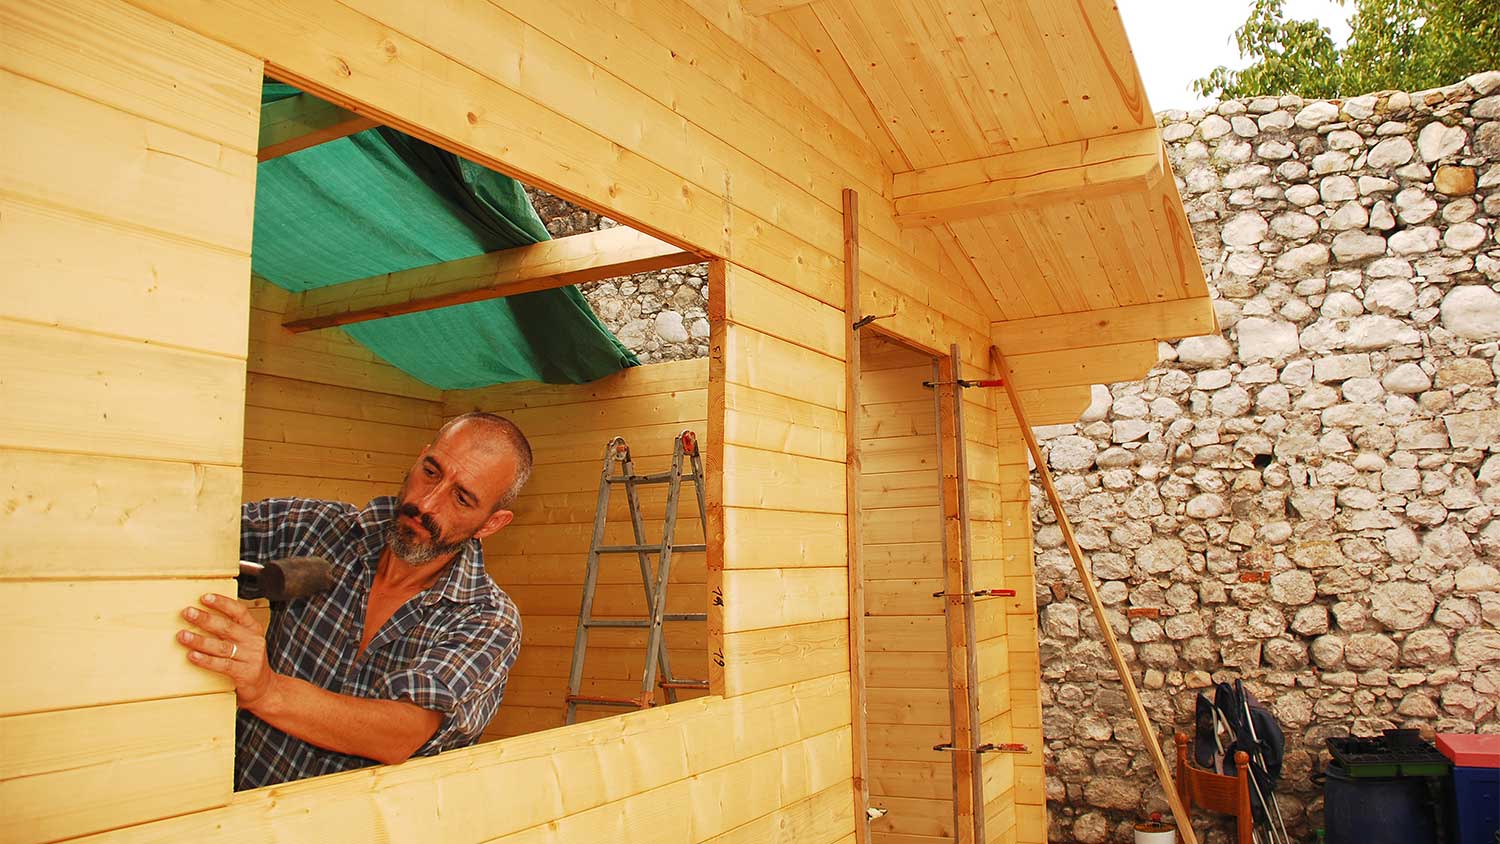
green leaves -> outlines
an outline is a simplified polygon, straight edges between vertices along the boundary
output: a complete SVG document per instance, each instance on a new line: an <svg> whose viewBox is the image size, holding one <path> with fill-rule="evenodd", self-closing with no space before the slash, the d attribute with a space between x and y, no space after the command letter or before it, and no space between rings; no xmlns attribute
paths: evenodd
<svg viewBox="0 0 1500 844"><path fill-rule="evenodd" d="M1481 70L1500 69L1500 4L1492 0L1340 0L1354 3L1349 43L1341 51L1333 42L1328 30L1315 22L1286 19L1283 0L1257 0L1245 22L1234 34L1240 56L1253 60L1244 70L1233 70L1221 65L1193 83L1194 90L1205 96L1221 99L1266 95L1294 94L1311 98L1347 97L1378 90L1419 90L1453 83Z"/></svg>

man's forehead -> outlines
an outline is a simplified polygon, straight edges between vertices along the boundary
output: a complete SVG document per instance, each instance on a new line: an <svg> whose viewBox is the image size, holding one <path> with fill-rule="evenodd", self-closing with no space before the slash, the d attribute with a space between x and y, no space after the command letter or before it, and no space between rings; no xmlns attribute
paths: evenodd
<svg viewBox="0 0 1500 844"><path fill-rule="evenodd" d="M436 460L459 481L477 492L482 492L476 487L485 487L484 493L492 492L489 488L507 485L515 470L515 459L509 448L498 438L485 436L466 425L460 425L442 432L427 449L427 456Z"/></svg>

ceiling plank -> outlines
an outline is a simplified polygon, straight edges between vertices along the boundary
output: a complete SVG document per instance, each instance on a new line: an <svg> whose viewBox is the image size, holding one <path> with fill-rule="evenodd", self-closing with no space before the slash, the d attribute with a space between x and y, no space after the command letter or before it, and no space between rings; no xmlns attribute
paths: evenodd
<svg viewBox="0 0 1500 844"><path fill-rule="evenodd" d="M263 162L381 125L376 121L359 115L321 99L304 93L267 104L262 107L257 160Z"/></svg>
<svg viewBox="0 0 1500 844"><path fill-rule="evenodd" d="M753 16L762 16L808 5L815 0L741 0L741 5L746 13Z"/></svg>
<svg viewBox="0 0 1500 844"><path fill-rule="evenodd" d="M706 258L625 226L612 228L314 289L298 294L288 308L283 326L296 333L548 289L702 262Z"/></svg>
<svg viewBox="0 0 1500 844"><path fill-rule="evenodd" d="M1017 389L1043 389L1055 387L1114 383L1141 379L1158 361L1158 343L1152 339L1078 349L1068 349L1050 352L1024 353L1007 357Z"/></svg>
<svg viewBox="0 0 1500 844"><path fill-rule="evenodd" d="M1021 211L1059 202L1075 201L1146 189L1170 173L1156 128L1137 130L894 174L897 219L903 226L929 226L953 220Z"/></svg>
<svg viewBox="0 0 1500 844"><path fill-rule="evenodd" d="M1053 315L992 323L991 332L996 344L1016 355L1113 345L1146 340L1172 340L1184 337L1215 333L1219 330L1211 299L1191 298L1106 309Z"/></svg>

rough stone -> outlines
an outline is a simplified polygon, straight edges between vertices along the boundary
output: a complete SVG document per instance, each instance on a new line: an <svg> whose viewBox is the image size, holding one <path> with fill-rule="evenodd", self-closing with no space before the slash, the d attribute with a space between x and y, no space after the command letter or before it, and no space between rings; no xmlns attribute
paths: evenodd
<svg viewBox="0 0 1500 844"><path fill-rule="evenodd" d="M1486 287L1477 285L1456 286L1443 298L1440 310L1440 317L1444 328L1460 337L1481 342L1500 339L1500 294Z"/></svg>
<svg viewBox="0 0 1500 844"><path fill-rule="evenodd" d="M1436 602L1431 589L1426 584L1397 581L1378 585L1371 594L1372 616L1389 630L1412 630L1429 621Z"/></svg>
<svg viewBox="0 0 1500 844"><path fill-rule="evenodd" d="M1417 149L1423 162L1434 162L1454 154L1462 149L1467 140L1467 134L1461 126L1449 126L1439 122L1432 122L1424 126L1418 134Z"/></svg>
<svg viewBox="0 0 1500 844"><path fill-rule="evenodd" d="M1377 143L1369 152L1366 162L1367 166L1378 171L1386 171L1405 164L1411 160L1414 154L1414 149L1411 141L1404 137L1397 136L1384 139Z"/></svg>
<svg viewBox="0 0 1500 844"><path fill-rule="evenodd" d="M1313 129L1337 119L1339 110L1338 106L1326 101L1316 101L1307 105L1298 111L1294 119L1295 124L1304 129Z"/></svg>
<svg viewBox="0 0 1500 844"><path fill-rule="evenodd" d="M1446 165L1438 168L1434 175L1434 183L1436 190L1440 193L1451 196L1466 196L1474 193L1476 186L1476 173L1472 167L1467 167Z"/></svg>
<svg viewBox="0 0 1500 844"><path fill-rule="evenodd" d="M1387 243L1385 238L1360 231L1346 231L1340 233L1333 239L1331 248L1334 256L1340 263L1353 263L1382 255L1386 252Z"/></svg>

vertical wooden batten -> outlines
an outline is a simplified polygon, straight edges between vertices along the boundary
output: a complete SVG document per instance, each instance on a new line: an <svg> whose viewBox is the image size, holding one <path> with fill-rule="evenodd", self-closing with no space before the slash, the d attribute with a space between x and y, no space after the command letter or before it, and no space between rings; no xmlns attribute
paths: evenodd
<svg viewBox="0 0 1500 844"><path fill-rule="evenodd" d="M866 774L868 768L867 705L864 656L865 642L864 573L860 531L862 509L860 502L861 441L855 421L860 407L859 387L861 356L858 323L859 319L859 194L854 189L844 189L843 194L844 219L845 305L843 319L845 327L846 498L850 649L851 735L853 754L853 786L857 844L866 844L870 836L868 817L869 791Z"/></svg>
<svg viewBox="0 0 1500 844"><path fill-rule="evenodd" d="M724 509L724 437L727 409L724 350L727 313L727 272L723 259L709 262L708 316L710 327L708 370L708 404L707 437L704 447L705 470L708 476L705 497L707 512L706 560L707 614L706 628L709 646L708 677L711 695L725 695L725 660L723 643L724 617L725 516Z"/></svg>
<svg viewBox="0 0 1500 844"><path fill-rule="evenodd" d="M954 344L948 357L937 358L932 369L939 437L942 504L944 524L943 539L944 566L943 599L945 612L950 686L951 735L956 839L960 844L983 842L984 811L978 760L979 729L975 680L978 676L974 643L969 558L969 547L961 392L957 383L959 375L958 347Z"/></svg>

